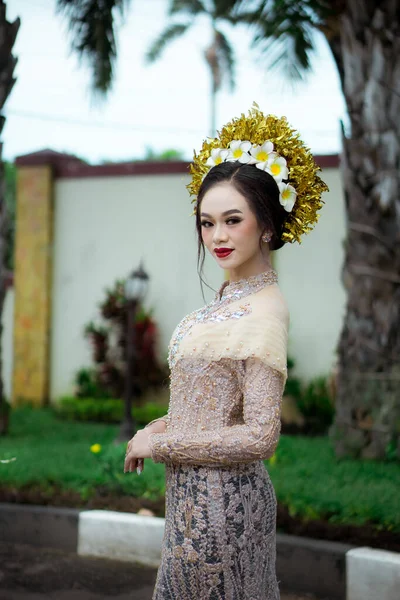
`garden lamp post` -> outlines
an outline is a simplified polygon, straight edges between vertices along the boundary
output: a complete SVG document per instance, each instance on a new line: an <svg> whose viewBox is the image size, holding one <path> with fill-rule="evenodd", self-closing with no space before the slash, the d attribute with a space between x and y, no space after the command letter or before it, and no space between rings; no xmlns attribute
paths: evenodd
<svg viewBox="0 0 400 600"><path fill-rule="evenodd" d="M127 309L126 324L126 372L124 402L124 417L120 427L120 431L118 437L119 441L126 441L132 438L135 432L135 424L132 415L132 401L134 394L134 383L132 374L135 357L136 344L135 327L135 319L138 306L143 300L147 293L149 277L140 263L139 268L133 271L126 280L124 289Z"/></svg>

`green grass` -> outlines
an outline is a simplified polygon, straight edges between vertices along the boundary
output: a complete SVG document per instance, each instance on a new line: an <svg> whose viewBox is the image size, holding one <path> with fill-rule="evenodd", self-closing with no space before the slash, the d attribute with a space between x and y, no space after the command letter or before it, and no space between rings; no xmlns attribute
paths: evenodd
<svg viewBox="0 0 400 600"><path fill-rule="evenodd" d="M0 459L16 457L16 461L6 464L0 464L0 483L21 486L27 484L39 484L45 487L56 485L63 488L76 490L87 497L96 486L103 486L116 493L155 499L165 494L164 465L147 460L145 470L141 476L123 473L123 461L126 444L113 444L119 428L115 425L69 422L58 419L51 409L39 409L20 408L12 412L10 435L0 439ZM347 460L337 461L327 438L308 438L296 436L282 436L274 460L266 462L279 501L289 508L290 514L307 519L322 518L331 522L360 525L366 523L373 523L377 528L400 532L399 492L400 488L400 463ZM90 450L90 446L98 442L102 447L101 453L95 456Z"/></svg>
<svg viewBox="0 0 400 600"><path fill-rule="evenodd" d="M156 498L165 492L164 477L164 466L147 460L145 470L139 478L136 474L123 474L123 467L126 444L114 444L118 431L118 426L101 424L68 422L58 419L51 409L32 409L25 407L12 411L10 434L0 439L0 459L8 459L16 457L15 461L0 465L0 484L10 484L18 486L29 484L40 484L46 487L56 485L63 489L72 489L88 496L94 487L106 485L112 491L151 498ZM98 442L102 447L101 454L95 455L90 451L90 447Z"/></svg>
<svg viewBox="0 0 400 600"><path fill-rule="evenodd" d="M322 518L331 522L360 525L368 522L382 529L400 531L400 505L399 501L400 479L400 464L393 462L360 461L351 459L337 461L328 438L313 438L282 436L276 454L276 461L267 466L279 501L289 507L290 512L293 516L297 515L307 518Z"/></svg>

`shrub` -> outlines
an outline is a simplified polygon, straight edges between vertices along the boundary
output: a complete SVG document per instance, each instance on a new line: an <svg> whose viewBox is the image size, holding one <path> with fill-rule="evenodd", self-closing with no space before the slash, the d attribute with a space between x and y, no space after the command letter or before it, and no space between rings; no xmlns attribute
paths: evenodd
<svg viewBox="0 0 400 600"><path fill-rule="evenodd" d="M101 383L98 378L96 370L93 368L82 368L77 373L75 377L76 396L82 398L100 398L102 399L111 397L108 391Z"/></svg>
<svg viewBox="0 0 400 600"><path fill-rule="evenodd" d="M290 396L296 400L298 400L301 396L302 391L301 388L301 380L293 375L293 370L295 365L294 360L289 357L287 361L288 375L285 388L285 395Z"/></svg>
<svg viewBox="0 0 400 600"><path fill-rule="evenodd" d="M88 421L97 422L118 423L122 420L124 412L124 402L120 399L110 399L63 397L59 401L54 408L57 414L63 418L69 420ZM142 406L134 406L132 409L132 414L138 425L143 426L149 422L166 414L168 407L153 402L149 402Z"/></svg>
<svg viewBox="0 0 400 600"><path fill-rule="evenodd" d="M156 355L156 345L158 333L158 329L152 315L152 311L147 311L142 305L138 305L135 315L135 321L131 329L127 330L127 321L129 306L125 297L124 280L117 280L111 288L106 290L105 298L100 304L100 319L105 325L97 324L92 321L85 326L84 333L91 346L93 360L95 364L94 369L83 369L84 375L90 374L89 380L77 377L77 396L101 397L96 393L90 393L89 388L104 390L102 397L121 397L124 392L127 368L131 370L130 374L136 397L140 399L148 390L163 386L165 380L168 376L168 369L166 363L160 363ZM129 340L135 345L135 361L129 368L126 353Z"/></svg>
<svg viewBox="0 0 400 600"><path fill-rule="evenodd" d="M307 427L307 432L313 434L319 434L326 433L333 421L335 411L329 390L327 378L323 377L317 377L311 381L306 385L297 401L299 409L306 419Z"/></svg>

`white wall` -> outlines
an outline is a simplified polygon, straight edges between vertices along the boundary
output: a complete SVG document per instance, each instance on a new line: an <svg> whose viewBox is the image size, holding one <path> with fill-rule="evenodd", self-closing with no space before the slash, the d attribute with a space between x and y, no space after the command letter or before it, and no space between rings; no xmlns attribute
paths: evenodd
<svg viewBox="0 0 400 600"><path fill-rule="evenodd" d="M111 286L117 278L124 278L142 259L151 279L147 306L154 308L154 316L160 328L160 353L165 357L173 329L184 315L203 304L196 268L197 249L194 217L190 216L192 209L185 186L189 179L181 175L155 175L147 176L103 177L59 180L56 184L53 309L51 348L51 399L73 391L73 376L79 368L92 364L89 349L83 335L84 324L98 317L98 304L104 297L105 288ZM275 265L278 271L281 288L287 299L291 314L290 353L296 360L298 373L305 378L328 372L332 366L344 308L345 296L340 281L340 272L343 256L344 219L343 200L338 169L325 169L324 177L331 190L325 197L326 202L315 230L300 244L288 245L275 254ZM224 274L212 259L208 259L205 272L215 290L224 279ZM206 301L210 301L214 294L205 288Z"/></svg>
<svg viewBox="0 0 400 600"><path fill-rule="evenodd" d="M1 316L2 320L3 330L1 338L2 366L2 376L5 396L9 402L11 400L12 384L13 352L14 306L14 287L8 287L6 294L3 308L3 312Z"/></svg>
<svg viewBox="0 0 400 600"><path fill-rule="evenodd" d="M96 178L59 180L56 185L53 309L51 348L51 384L50 397L54 399L73 390L73 377L79 367L91 365L90 349L82 336L85 323L98 317L98 303L104 299L104 289L112 285L116 279L125 277L143 259L145 269L150 277L150 290L146 305L154 309L154 317L160 328L160 353L166 358L168 344L174 328L184 315L204 304L201 293L196 266L197 249L194 217L190 216L193 210L185 185L190 179L181 175L159 175L153 176L101 177ZM224 280L224 273L211 258L205 271L214 290ZM206 300L211 300L214 294L205 289Z"/></svg>
<svg viewBox="0 0 400 600"><path fill-rule="evenodd" d="M322 177L331 190L323 196L325 203L320 212L320 218L314 230L302 238L302 244L288 244L275 253L275 265L278 271L281 288L288 302L291 318L289 342L289 354L296 360L296 372L306 379L319 375L328 374L335 361L335 350L338 340L344 315L346 300L345 292L341 282L341 269L344 258L343 242L345 238L345 215L344 200L340 176L338 169L324 169Z"/></svg>

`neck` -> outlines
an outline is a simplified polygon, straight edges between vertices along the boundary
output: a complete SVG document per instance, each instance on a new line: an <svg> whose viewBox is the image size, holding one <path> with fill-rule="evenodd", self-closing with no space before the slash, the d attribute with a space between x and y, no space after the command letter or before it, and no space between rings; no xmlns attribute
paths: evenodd
<svg viewBox="0 0 400 600"><path fill-rule="evenodd" d="M235 268L228 271L228 275L230 282L238 281L242 279L246 279L272 269L272 266L269 253L267 254L259 255L257 258L247 262Z"/></svg>

